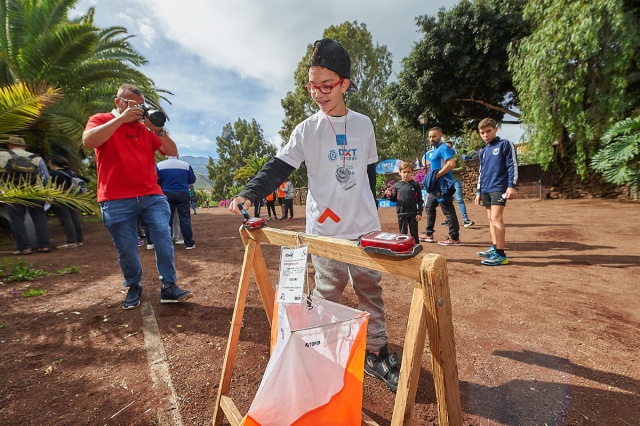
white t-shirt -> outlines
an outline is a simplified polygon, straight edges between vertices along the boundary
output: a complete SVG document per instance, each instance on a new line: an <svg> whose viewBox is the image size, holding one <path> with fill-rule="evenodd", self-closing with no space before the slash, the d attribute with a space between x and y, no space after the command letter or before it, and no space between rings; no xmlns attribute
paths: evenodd
<svg viewBox="0 0 640 426"><path fill-rule="evenodd" d="M292 133L289 141L275 156L297 169L304 160L306 164L309 188L306 203L306 233L348 239L355 239L368 232L381 229L375 201L369 185L367 166L378 161L374 130L370 119L365 115L349 110L345 117L329 117L320 111L298 124ZM335 176L336 169L344 164L356 185L346 191ZM346 145L343 137L337 138L336 135L346 135Z"/></svg>

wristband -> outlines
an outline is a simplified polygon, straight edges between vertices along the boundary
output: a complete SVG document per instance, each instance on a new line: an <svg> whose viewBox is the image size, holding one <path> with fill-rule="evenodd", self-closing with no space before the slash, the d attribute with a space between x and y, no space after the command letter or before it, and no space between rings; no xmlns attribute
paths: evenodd
<svg viewBox="0 0 640 426"><path fill-rule="evenodd" d="M161 137L167 134L167 133L163 128L161 129L157 132L156 133L157 136Z"/></svg>

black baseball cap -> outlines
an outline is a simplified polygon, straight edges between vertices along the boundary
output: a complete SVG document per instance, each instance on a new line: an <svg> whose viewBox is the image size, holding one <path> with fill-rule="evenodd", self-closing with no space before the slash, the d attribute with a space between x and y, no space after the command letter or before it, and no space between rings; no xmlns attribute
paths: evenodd
<svg viewBox="0 0 640 426"><path fill-rule="evenodd" d="M339 75L350 80L350 85L346 92L356 92L358 89L350 78L351 64L350 56L344 47L336 41L328 38L315 41L312 52L317 50L316 54L311 54L308 61L308 67L317 66L324 67L335 72Z"/></svg>

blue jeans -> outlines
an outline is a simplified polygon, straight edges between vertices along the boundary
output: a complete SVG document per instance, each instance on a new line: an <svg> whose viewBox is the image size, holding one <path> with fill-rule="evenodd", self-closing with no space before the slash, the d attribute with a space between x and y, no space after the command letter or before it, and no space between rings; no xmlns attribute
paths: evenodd
<svg viewBox="0 0 640 426"><path fill-rule="evenodd" d="M142 267L138 251L138 217L144 222L146 234L151 236L155 247L156 265L162 284L169 286L176 284L176 273L174 261L174 251L169 228L170 212L169 205L164 195L148 195L139 197L105 201L100 203L103 223L109 232L117 250L119 263L125 279L124 286L128 287L138 284L142 277Z"/></svg>
<svg viewBox="0 0 640 426"><path fill-rule="evenodd" d="M457 203L462 217L465 222L469 220L464 199L464 195L462 185L462 180L455 180L454 185L455 191L454 198Z"/></svg>

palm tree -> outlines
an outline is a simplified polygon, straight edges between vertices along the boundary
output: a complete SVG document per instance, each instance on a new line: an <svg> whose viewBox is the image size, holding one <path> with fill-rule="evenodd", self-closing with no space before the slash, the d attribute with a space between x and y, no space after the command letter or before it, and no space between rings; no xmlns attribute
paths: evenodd
<svg viewBox="0 0 640 426"><path fill-rule="evenodd" d="M241 179L249 179L257 174L268 161L271 158L267 155L260 157L256 155L252 155L248 158L244 159L246 165L236 170L233 175L233 179L237 181Z"/></svg>
<svg viewBox="0 0 640 426"><path fill-rule="evenodd" d="M32 148L44 157L52 153L64 156L77 165L82 155L81 134L89 115L112 107L114 95L120 84L126 82L138 85L152 102L159 100L159 93L164 91L157 89L151 80L137 69L147 62L130 44L126 29L121 27L97 28L93 21L95 10L91 7L86 14L70 20L69 13L78 0L4 0L0 6L0 19L3 24L0 34L0 87L19 82L34 84L46 82L61 90L64 95L62 100L45 109L24 135Z"/></svg>
<svg viewBox="0 0 640 426"><path fill-rule="evenodd" d="M22 83L18 83L0 88L0 135L5 136L28 128L32 121L37 120L42 109L55 102L60 98L59 90L47 86L31 87ZM36 201L48 201L52 203L61 203L80 209L89 213L99 213L99 208L95 201L95 194L89 191L80 195L61 190L53 186L50 181L47 185L37 185L23 184L16 186L11 182L0 180L0 203L32 205Z"/></svg>

